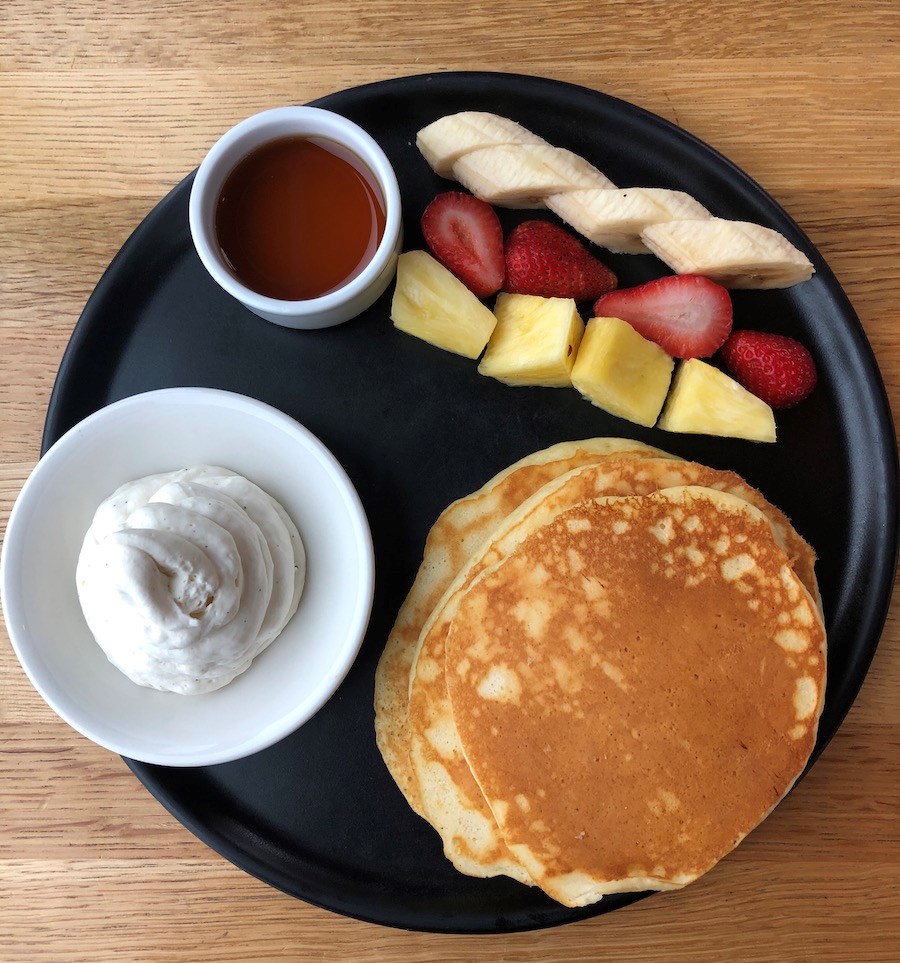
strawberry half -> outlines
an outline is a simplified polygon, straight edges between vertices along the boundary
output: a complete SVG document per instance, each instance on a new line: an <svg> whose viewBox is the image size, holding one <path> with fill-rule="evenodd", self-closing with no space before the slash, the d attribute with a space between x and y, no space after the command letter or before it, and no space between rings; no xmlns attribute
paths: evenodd
<svg viewBox="0 0 900 963"><path fill-rule="evenodd" d="M615 274L587 251L580 241L560 227L547 221L533 220L520 224L510 233L506 243L506 276L503 286L505 292L549 297L571 298L577 301L589 301L614 288L617 283Z"/></svg>
<svg viewBox="0 0 900 963"><path fill-rule="evenodd" d="M483 298L496 293L502 285L505 271L502 228L497 214L489 204L469 194L458 192L446 192L435 197L423 212L421 226L425 240L437 259L477 296Z"/></svg>
<svg viewBox="0 0 900 963"><path fill-rule="evenodd" d="M796 340L786 336L750 330L738 330L731 335L722 347L722 356L729 371L740 384L775 410L791 407L806 399L817 384L817 370L812 357L806 347Z"/></svg>
<svg viewBox="0 0 900 963"><path fill-rule="evenodd" d="M729 293L725 288L700 275L675 275L661 278L637 287L615 291L600 298L594 305L594 316L619 318L628 322L645 338L655 342L673 357L684 359L711 356L724 343L732 328L732 305Z"/></svg>

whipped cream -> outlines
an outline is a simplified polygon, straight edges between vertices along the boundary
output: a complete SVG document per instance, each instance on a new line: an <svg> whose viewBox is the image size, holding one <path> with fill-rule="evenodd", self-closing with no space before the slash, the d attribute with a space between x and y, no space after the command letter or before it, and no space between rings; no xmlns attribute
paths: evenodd
<svg viewBox="0 0 900 963"><path fill-rule="evenodd" d="M111 662L139 685L185 694L203 693L223 687L248 668L252 660L278 636L298 608L305 577L305 550L296 526L276 499L242 476L221 467L201 466L146 477L123 485L98 507L83 543L76 570L77 593L89 628Z"/></svg>

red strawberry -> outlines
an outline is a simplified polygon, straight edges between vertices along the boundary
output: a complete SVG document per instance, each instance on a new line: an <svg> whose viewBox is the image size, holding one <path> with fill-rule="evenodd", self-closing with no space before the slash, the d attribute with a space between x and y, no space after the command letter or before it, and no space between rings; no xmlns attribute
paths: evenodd
<svg viewBox="0 0 900 963"><path fill-rule="evenodd" d="M615 274L590 254L578 240L559 226L546 221L532 220L518 225L508 236L506 246L506 278L502 289L506 292L573 299L577 301L592 300L616 287L617 281Z"/></svg>
<svg viewBox="0 0 900 963"><path fill-rule="evenodd" d="M594 305L594 316L619 318L628 322L646 339L654 341L673 357L685 359L711 356L724 342L732 329L732 305L728 290L700 275L675 275L661 278L634 288L618 290L603 296Z"/></svg>
<svg viewBox="0 0 900 963"><path fill-rule="evenodd" d="M437 259L477 296L482 298L496 293L502 286L504 275L503 236L498 216L489 204L469 194L458 192L446 192L435 197L422 214L421 226L426 241Z"/></svg>
<svg viewBox="0 0 900 963"><path fill-rule="evenodd" d="M808 350L799 342L787 336L748 330L738 330L731 335L722 347L722 356L728 369L740 384L775 409L792 407L807 398L817 383L816 366Z"/></svg>

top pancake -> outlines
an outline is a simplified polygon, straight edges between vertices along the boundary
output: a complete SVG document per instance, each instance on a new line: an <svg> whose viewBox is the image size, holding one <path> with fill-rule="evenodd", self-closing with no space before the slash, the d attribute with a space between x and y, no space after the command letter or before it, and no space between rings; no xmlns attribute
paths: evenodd
<svg viewBox="0 0 900 963"><path fill-rule="evenodd" d="M816 604L792 568L765 515L742 499L707 488L681 487L638 497L594 498L558 511L546 499L523 513L506 534L506 550L459 595L446 638L446 678L455 724L467 762L511 851L544 890L565 905L584 905L614 891L683 886L711 867L763 819L800 774L814 745L825 682L824 630Z"/></svg>
<svg viewBox="0 0 900 963"><path fill-rule="evenodd" d="M726 491L763 510L779 541L809 581L810 592L817 593L813 571L815 556L811 549L793 529L786 517L736 474L670 458L649 458L610 455L548 483L499 524L490 540L468 562L427 621L420 639L420 645L413 673L408 712L410 756L424 814L441 835L446 856L462 871L474 875L505 873L518 879L529 878L509 855L490 810L468 766L458 736L444 676L444 644L460 600L477 577L515 548L529 529L583 501L606 495L646 494L665 487L691 485Z"/></svg>
<svg viewBox="0 0 900 963"><path fill-rule="evenodd" d="M411 669L418 640L425 621L459 571L505 517L548 482L571 470L610 455L632 453L648 458L654 456L673 457L637 441L614 438L597 438L558 444L523 458L492 478L478 491L453 503L440 515L427 538L422 563L409 594L400 610L376 669L374 698L376 742L389 770L413 809L422 816L423 812L418 786L410 767L407 716Z"/></svg>

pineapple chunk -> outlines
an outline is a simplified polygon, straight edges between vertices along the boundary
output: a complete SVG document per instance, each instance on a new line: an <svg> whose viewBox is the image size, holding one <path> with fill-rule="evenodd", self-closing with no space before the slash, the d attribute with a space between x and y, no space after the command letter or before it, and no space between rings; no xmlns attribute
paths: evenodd
<svg viewBox="0 0 900 963"><path fill-rule="evenodd" d="M492 333L497 321L491 311L447 269L425 251L410 251L401 255L398 260L396 285L391 308L391 319L397 328L446 350L474 359L480 356Z"/></svg>
<svg viewBox="0 0 900 963"><path fill-rule="evenodd" d="M696 359L691 359L682 363L675 377L671 394L658 425L661 429L674 432L697 433L738 438L763 442L776 442L776 427L772 409L765 403L724 373L711 365Z"/></svg>
<svg viewBox="0 0 900 963"><path fill-rule="evenodd" d="M669 388L674 360L655 343L645 339L626 322L617 318L593 318L588 323L571 375L572 384L593 404L615 415L647 427L655 424Z"/></svg>
<svg viewBox="0 0 900 963"><path fill-rule="evenodd" d="M499 295L494 310L497 323L478 371L512 386L533 385L553 387L571 386L570 374L584 330L584 324L579 315L574 300L505 293Z"/></svg>

